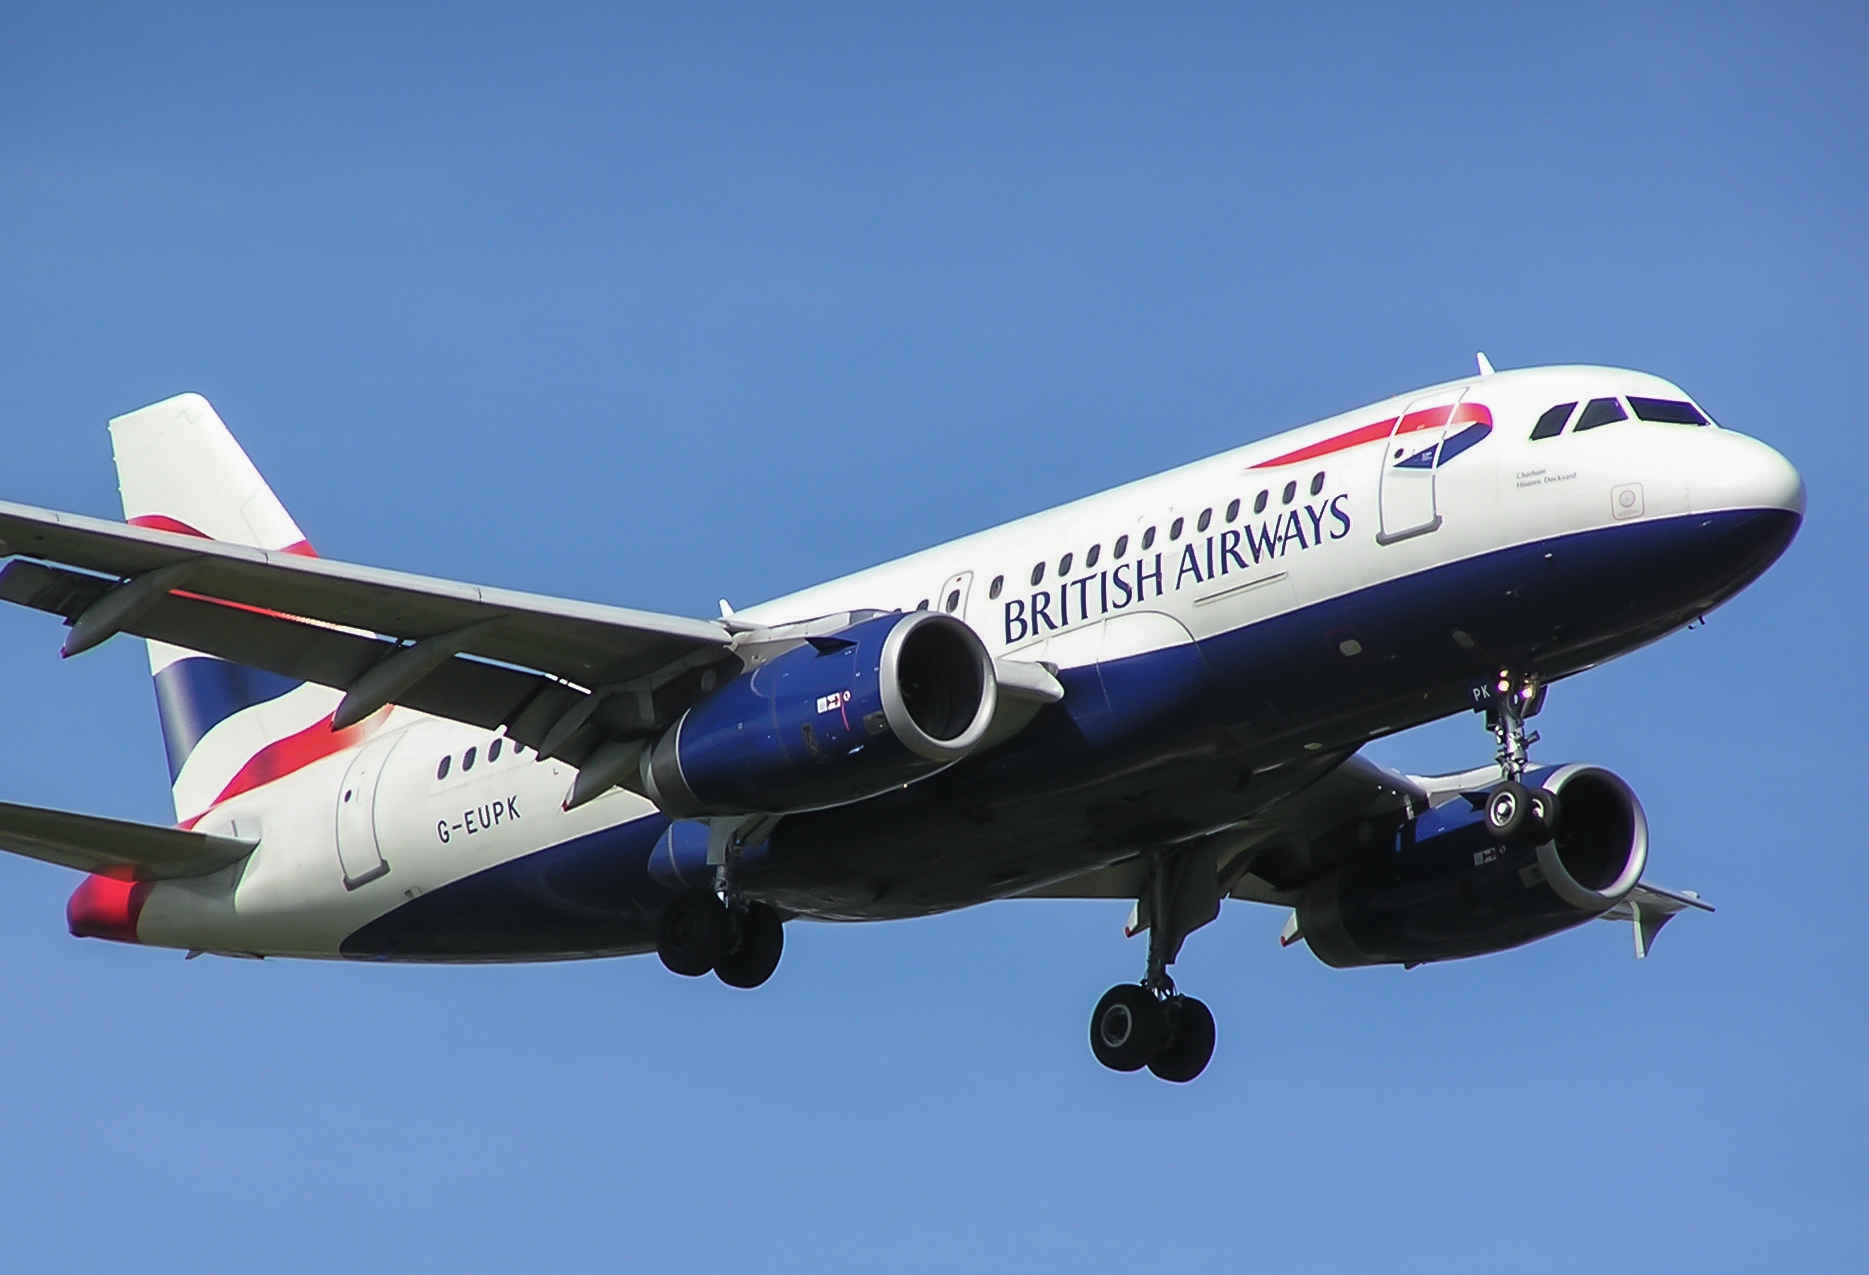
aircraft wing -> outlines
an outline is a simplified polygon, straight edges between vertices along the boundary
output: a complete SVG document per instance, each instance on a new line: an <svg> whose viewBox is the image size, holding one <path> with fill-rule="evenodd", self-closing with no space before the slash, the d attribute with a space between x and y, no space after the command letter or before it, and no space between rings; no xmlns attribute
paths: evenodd
<svg viewBox="0 0 1869 1275"><path fill-rule="evenodd" d="M1236 898L1291 905L1304 884L1334 865L1336 847L1318 844L1318 837L1360 815L1373 816L1399 810L1411 799L1419 810L1427 807L1427 793L1413 780L1357 755L1340 753L1307 760L1253 779L1265 795L1262 806L1248 817L1184 836L1172 847L1197 851L1213 863L1217 889ZM1131 859L1022 893L1021 898L1138 898L1146 874L1140 859Z"/></svg>
<svg viewBox="0 0 1869 1275"><path fill-rule="evenodd" d="M257 843L241 839L28 806L0 803L0 849L61 866L131 880L150 880L201 875L230 865L249 855Z"/></svg>
<svg viewBox="0 0 1869 1275"><path fill-rule="evenodd" d="M203 539L190 535L0 502L0 548L17 559L0 572L0 599L63 615L72 625L65 652L72 655L122 631L348 691L351 720L391 702L488 728L504 726L515 739L579 764L609 736L645 733L668 716L668 704L690 701L703 669L730 656L731 634L717 623L472 585Z"/></svg>
<svg viewBox="0 0 1869 1275"><path fill-rule="evenodd" d="M1201 861L1201 879L1212 889L1216 911L1219 896L1294 907L1304 886L1337 865L1350 850L1356 821L1426 809L1453 794L1481 790L1500 780L1496 765L1443 776L1405 776L1353 753L1340 762L1324 758L1308 776L1300 775L1255 815L1176 843ZM1026 892L1020 897L1138 899L1127 930L1132 934L1149 925L1148 906L1143 896L1147 875L1141 859L1130 859ZM1693 891L1674 891L1640 881L1625 899L1599 916L1602 920L1632 922L1636 957L1646 957L1657 934L1673 917L1688 909L1715 911ZM1295 912L1284 941L1293 941L1297 934Z"/></svg>

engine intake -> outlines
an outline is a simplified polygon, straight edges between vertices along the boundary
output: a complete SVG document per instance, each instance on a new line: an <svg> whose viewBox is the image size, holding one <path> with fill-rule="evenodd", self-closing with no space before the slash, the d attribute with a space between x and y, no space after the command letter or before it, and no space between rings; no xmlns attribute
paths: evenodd
<svg viewBox="0 0 1869 1275"><path fill-rule="evenodd" d="M954 616L926 611L873 617L826 636L814 636L727 683L691 708L642 755L644 792L671 818L793 811L845 804L927 776L967 756L979 744L993 718L998 691L992 660L979 636Z"/></svg>
<svg viewBox="0 0 1869 1275"><path fill-rule="evenodd" d="M1649 849L1646 819L1636 795L1622 779L1607 770L1583 764L1528 774L1527 781L1557 792L1564 810L1558 836L1539 845L1501 845L1487 834L1480 805L1458 797L1398 826L1391 839L1357 847L1334 872L1307 888L1298 906L1299 930L1318 958L1335 967L1448 960L1507 950L1585 922L1619 904L1639 882Z"/></svg>

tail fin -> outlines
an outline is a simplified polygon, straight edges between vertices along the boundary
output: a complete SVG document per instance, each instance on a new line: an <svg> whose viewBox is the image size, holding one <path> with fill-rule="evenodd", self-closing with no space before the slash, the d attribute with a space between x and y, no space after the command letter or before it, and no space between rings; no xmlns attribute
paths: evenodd
<svg viewBox="0 0 1869 1275"><path fill-rule="evenodd" d="M358 731L332 732L328 720L340 697L339 692L153 641L148 644L161 727L171 775L178 822L190 827L215 805L349 745ZM315 557L298 527L205 398L186 393L114 419L110 429L126 520L131 524Z"/></svg>

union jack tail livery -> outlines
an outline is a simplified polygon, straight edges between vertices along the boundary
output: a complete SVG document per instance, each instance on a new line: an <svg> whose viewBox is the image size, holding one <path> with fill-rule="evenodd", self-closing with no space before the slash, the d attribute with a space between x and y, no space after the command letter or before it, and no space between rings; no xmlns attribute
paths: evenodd
<svg viewBox="0 0 1869 1275"><path fill-rule="evenodd" d="M178 823L192 828L217 803L343 746L328 726L340 692L153 640L147 643ZM205 398L185 393L112 420L109 425L126 522L134 525L308 557L315 556L302 532Z"/></svg>

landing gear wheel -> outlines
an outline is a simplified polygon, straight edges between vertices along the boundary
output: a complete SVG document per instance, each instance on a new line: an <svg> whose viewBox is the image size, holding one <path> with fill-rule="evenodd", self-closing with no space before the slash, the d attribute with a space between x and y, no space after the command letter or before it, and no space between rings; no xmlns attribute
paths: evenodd
<svg viewBox="0 0 1869 1275"><path fill-rule="evenodd" d="M738 944L715 963L714 972L721 981L731 987L749 989L759 987L773 975L780 961L784 943L783 923L776 910L766 904L754 902L748 905L740 920Z"/></svg>
<svg viewBox="0 0 1869 1275"><path fill-rule="evenodd" d="M1154 1075L1167 1081L1185 1083L1200 1075L1211 1059L1216 1039L1215 1019L1203 1002L1187 996L1174 996L1164 1006L1168 1027L1167 1038L1147 1065Z"/></svg>
<svg viewBox="0 0 1869 1275"><path fill-rule="evenodd" d="M1494 840L1504 843L1512 842L1524 830L1532 814L1532 801L1525 787L1515 780L1506 780L1493 789L1488 795L1485 808L1485 821L1488 832Z"/></svg>
<svg viewBox="0 0 1869 1275"><path fill-rule="evenodd" d="M695 891L679 896L666 905L658 923L657 951L665 966L672 972L689 977L698 977L709 972L728 954L733 942L732 918L724 904L710 891Z"/></svg>
<svg viewBox="0 0 1869 1275"><path fill-rule="evenodd" d="M1090 1032L1091 1049L1098 1061L1110 1069L1123 1072L1134 1072L1148 1065L1161 1046L1167 1027L1161 1002L1145 986L1124 984L1112 988L1100 999L1092 1016Z"/></svg>
<svg viewBox="0 0 1869 1275"><path fill-rule="evenodd" d="M1528 830L1533 844L1542 844L1552 840L1562 831L1562 805L1556 793L1544 788L1534 788L1528 791L1532 809Z"/></svg>

